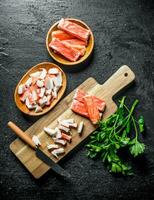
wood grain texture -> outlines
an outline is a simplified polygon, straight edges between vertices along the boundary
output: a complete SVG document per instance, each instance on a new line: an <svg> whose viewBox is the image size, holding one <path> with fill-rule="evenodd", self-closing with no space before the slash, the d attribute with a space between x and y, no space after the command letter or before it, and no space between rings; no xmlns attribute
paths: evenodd
<svg viewBox="0 0 154 200"><path fill-rule="evenodd" d="M63 119L70 118L74 118L77 123L83 120L85 125L84 130L80 137L76 132L76 130L72 130L72 142L65 147L65 154L59 157L59 160L53 157L51 157L56 163L65 156L74 148L94 131L97 127L91 124L89 120L72 112L70 107L75 90L66 97L49 113L43 117L34 124L28 129L26 131L27 134L34 135L34 134L38 136L43 144L47 143L53 143L52 139L47 134L42 131L44 126L47 126L53 128L57 127L57 118ZM89 93L105 100L106 104L106 109L103 115L104 119L108 117L116 111L117 107L115 103L113 102L112 98L115 94L128 85L135 79L135 75L128 66L122 66L119 70L112 75L103 85L98 84L95 79L89 78L83 83L77 88L79 88ZM40 160L35 156L35 151L33 150L19 139L17 139L10 145L10 149L29 171L35 178L39 178L49 170L49 167ZM43 150L48 156L51 156L46 147L46 145Z"/></svg>

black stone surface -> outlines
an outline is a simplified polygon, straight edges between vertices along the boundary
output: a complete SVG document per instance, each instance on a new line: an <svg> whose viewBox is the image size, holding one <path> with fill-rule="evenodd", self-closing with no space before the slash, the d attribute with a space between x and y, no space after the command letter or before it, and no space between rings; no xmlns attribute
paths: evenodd
<svg viewBox="0 0 154 200"><path fill-rule="evenodd" d="M154 6L152 0L79 0L25 0L1 0L0 3L0 195L1 199L22 200L59 199L68 199L72 200L89 199L154 199L154 92ZM7 127L7 123L10 119L14 121L25 130L38 119L26 117L16 108L13 98L14 89L16 85L25 72L32 66L43 61L55 62L49 56L46 49L45 44L46 33L52 24L62 17L72 17L81 19L87 23L93 31L95 38L95 45L94 54L90 64L83 69L77 72L67 72L68 84L66 95L70 92L86 79L90 76L94 77L99 83L103 83L108 77L122 65L126 64L132 68L136 75L136 82L127 90L114 99L117 99L123 95L129 96L128 101L132 102L135 98L139 98L140 104L137 111L145 116L146 124L146 132L143 138L147 148L144 156L133 163L135 174L133 177L116 177L110 174L104 166L101 161L94 161L86 157L86 149L83 144L67 158L60 164L72 174L72 178L68 181L56 176L51 171L38 181L34 179L9 150L9 144L17 137Z"/></svg>

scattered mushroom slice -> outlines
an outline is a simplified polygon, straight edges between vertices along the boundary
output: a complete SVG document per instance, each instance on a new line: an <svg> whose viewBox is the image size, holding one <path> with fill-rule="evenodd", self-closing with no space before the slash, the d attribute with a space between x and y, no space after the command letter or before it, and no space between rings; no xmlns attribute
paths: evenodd
<svg viewBox="0 0 154 200"><path fill-rule="evenodd" d="M41 79L45 79L47 72L47 70L43 68L42 69L41 73L39 77Z"/></svg>
<svg viewBox="0 0 154 200"><path fill-rule="evenodd" d="M31 87L30 86L32 83L32 78L30 77L25 83L26 88L27 87Z"/></svg>
<svg viewBox="0 0 154 200"><path fill-rule="evenodd" d="M67 140L69 142L71 142L72 138L72 137L64 133L62 133L62 139Z"/></svg>
<svg viewBox="0 0 154 200"><path fill-rule="evenodd" d="M50 144L48 145L47 146L48 151L49 150L58 149L60 147L56 144Z"/></svg>
<svg viewBox="0 0 154 200"><path fill-rule="evenodd" d="M30 73L30 77L38 78L41 74L40 70L39 72L38 70L37 72L35 72L31 74Z"/></svg>
<svg viewBox="0 0 154 200"><path fill-rule="evenodd" d="M33 135L32 140L35 144L36 146L41 145L41 143L38 137L39 136Z"/></svg>
<svg viewBox="0 0 154 200"><path fill-rule="evenodd" d="M57 149L56 149L51 152L53 156L55 156L57 159L59 155L65 153L64 148L59 148Z"/></svg>
<svg viewBox="0 0 154 200"><path fill-rule="evenodd" d="M79 124L77 131L78 134L81 134L83 130L84 124L82 120Z"/></svg>
<svg viewBox="0 0 154 200"><path fill-rule="evenodd" d="M54 138L55 145L56 144L60 144L64 146L66 145L66 140L60 139L58 139Z"/></svg>
<svg viewBox="0 0 154 200"><path fill-rule="evenodd" d="M49 127L44 127L44 131L49 135L51 136L55 136L57 132L55 129L47 128Z"/></svg>
<svg viewBox="0 0 154 200"><path fill-rule="evenodd" d="M61 130L66 132L67 134L70 130L70 129L64 126L60 125L57 127Z"/></svg>
<svg viewBox="0 0 154 200"><path fill-rule="evenodd" d="M38 113L43 111L42 107L41 107L38 105L36 105L35 112Z"/></svg>
<svg viewBox="0 0 154 200"><path fill-rule="evenodd" d="M25 89L25 88L24 84L20 84L22 85L19 85L18 90L18 94L20 95L24 93Z"/></svg>
<svg viewBox="0 0 154 200"><path fill-rule="evenodd" d="M48 74L54 74L54 75L58 74L59 70L56 68L52 68L48 70Z"/></svg>

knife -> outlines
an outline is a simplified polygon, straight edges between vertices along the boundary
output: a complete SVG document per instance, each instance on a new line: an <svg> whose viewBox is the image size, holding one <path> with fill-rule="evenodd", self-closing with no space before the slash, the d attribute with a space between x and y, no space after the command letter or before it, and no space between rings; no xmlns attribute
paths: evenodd
<svg viewBox="0 0 154 200"><path fill-rule="evenodd" d="M34 149L37 157L50 167L51 167L51 169L59 175L69 178L70 176L71 175L58 164L56 163L51 159L41 150L39 146L36 146L34 142L32 140L29 135L28 135L24 132L16 125L12 122L10 122L12 121L8 122L8 126L15 132L18 137L19 137L32 148Z"/></svg>

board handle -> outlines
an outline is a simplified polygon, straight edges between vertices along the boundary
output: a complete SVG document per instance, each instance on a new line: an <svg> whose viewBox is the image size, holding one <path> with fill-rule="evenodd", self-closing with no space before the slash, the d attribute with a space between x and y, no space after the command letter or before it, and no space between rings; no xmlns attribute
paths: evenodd
<svg viewBox="0 0 154 200"><path fill-rule="evenodd" d="M21 138L24 142L34 149L36 148L36 145L35 144L30 137L31 136L29 136L24 132L16 125L12 122L10 120L8 123L8 127L9 127L15 132L17 136Z"/></svg>
<svg viewBox="0 0 154 200"><path fill-rule="evenodd" d="M104 88L108 88L108 90L106 91L108 94L109 92L112 97L116 94L121 90L132 82L133 82L135 78L135 74L134 73L127 65L124 65L122 66L107 80L103 85Z"/></svg>

